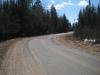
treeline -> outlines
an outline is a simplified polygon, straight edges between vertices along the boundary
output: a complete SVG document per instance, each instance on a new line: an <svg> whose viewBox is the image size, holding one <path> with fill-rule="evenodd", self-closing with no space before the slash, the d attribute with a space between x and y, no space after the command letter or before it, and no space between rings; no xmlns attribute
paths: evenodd
<svg viewBox="0 0 100 75"><path fill-rule="evenodd" d="M66 32L70 30L71 29L71 25L65 15L64 15L60 17L58 17L55 7L52 4L50 11L45 9L42 5L42 2L39 0L34 0L36 1L32 0L0 0L0 40L16 37L23 36L31 36L47 34L53 33L57 33Z"/></svg>
<svg viewBox="0 0 100 75"><path fill-rule="evenodd" d="M95 39L100 41L100 5L97 6L99 7L95 7L91 5L88 5L87 7L80 11L78 21L78 23L75 23L73 27L74 27L75 32L75 36L80 38L81 39L87 39L85 38L90 39Z"/></svg>

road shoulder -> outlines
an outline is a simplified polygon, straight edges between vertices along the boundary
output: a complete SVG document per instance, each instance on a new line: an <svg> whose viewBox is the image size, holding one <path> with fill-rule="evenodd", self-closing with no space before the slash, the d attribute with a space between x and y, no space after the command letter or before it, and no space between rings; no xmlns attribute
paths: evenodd
<svg viewBox="0 0 100 75"><path fill-rule="evenodd" d="M73 37L73 35L69 35L66 34L62 35L56 37L57 42L58 40L60 44L61 43L67 47L69 47L77 49L84 52L98 56L100 56L100 44L95 44L97 45L93 44L89 44L88 42L88 44L83 42L83 41L80 40Z"/></svg>

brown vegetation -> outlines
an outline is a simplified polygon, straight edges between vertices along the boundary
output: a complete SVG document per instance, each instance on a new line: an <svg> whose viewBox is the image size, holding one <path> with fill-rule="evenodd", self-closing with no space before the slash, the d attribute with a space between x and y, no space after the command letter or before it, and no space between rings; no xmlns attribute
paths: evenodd
<svg viewBox="0 0 100 75"><path fill-rule="evenodd" d="M80 50L84 51L88 53L91 53L95 55L100 55L100 44L96 44L88 43L83 43L85 42L76 38L72 35L66 35L68 36L64 35L59 37L58 37L57 41L58 40L64 44L65 45L70 46L68 47L78 48Z"/></svg>

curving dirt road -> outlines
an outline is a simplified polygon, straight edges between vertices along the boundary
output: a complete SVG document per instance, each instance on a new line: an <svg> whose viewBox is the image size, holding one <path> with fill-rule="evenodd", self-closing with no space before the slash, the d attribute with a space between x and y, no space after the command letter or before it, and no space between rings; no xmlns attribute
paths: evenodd
<svg viewBox="0 0 100 75"><path fill-rule="evenodd" d="M64 34L60 34L58 35L51 35L36 37L23 39L17 42L10 47L9 46L9 50L7 54L7 58L5 60L3 64L2 73L4 74L0 74L1 75L100 75L100 57L99 57L89 54L79 51L81 50L70 48L72 47L67 47L62 44L58 41L56 39L57 36L60 36Z"/></svg>

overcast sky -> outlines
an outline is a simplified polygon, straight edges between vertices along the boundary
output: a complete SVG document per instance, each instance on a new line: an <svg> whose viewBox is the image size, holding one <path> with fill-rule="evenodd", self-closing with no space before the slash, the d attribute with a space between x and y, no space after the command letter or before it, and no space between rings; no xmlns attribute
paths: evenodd
<svg viewBox="0 0 100 75"><path fill-rule="evenodd" d="M72 23L76 21L77 21L78 15L78 14L80 10L81 9L87 6L88 4L88 0L42 0L43 4L46 8L46 9L50 9L50 8L52 4L55 5L58 15L61 15L65 13L70 22ZM97 6L100 1L100 0L91 0L92 4L96 6Z"/></svg>

